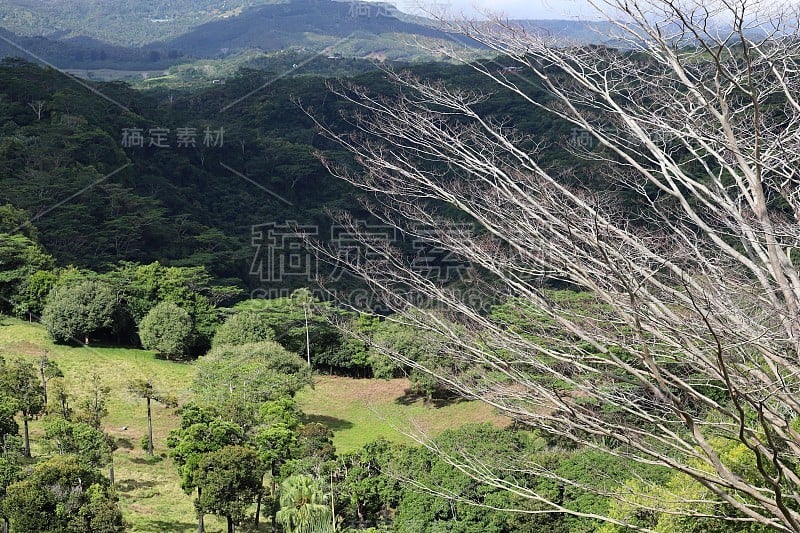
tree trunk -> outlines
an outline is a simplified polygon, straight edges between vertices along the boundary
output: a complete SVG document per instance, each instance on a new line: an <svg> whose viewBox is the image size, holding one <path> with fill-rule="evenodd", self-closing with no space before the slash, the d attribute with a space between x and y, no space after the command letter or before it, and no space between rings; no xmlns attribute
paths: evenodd
<svg viewBox="0 0 800 533"><path fill-rule="evenodd" d="M152 421L151 412L151 399L146 397L147 407L147 411L148 433L148 448L147 453L151 456L154 454L153 437Z"/></svg>
<svg viewBox="0 0 800 533"><path fill-rule="evenodd" d="M9 533L10 525L9 519L4 517L3 520L3 533Z"/></svg>
<svg viewBox="0 0 800 533"><path fill-rule="evenodd" d="M45 374L45 370L44 359L40 364L40 372L42 384L43 392L43 396L45 407L46 407L48 403L47 390L47 382Z"/></svg>
<svg viewBox="0 0 800 533"><path fill-rule="evenodd" d="M204 520L204 512L200 506L201 492L201 487L197 486L198 502L198 533L205 533Z"/></svg>
<svg viewBox="0 0 800 533"><path fill-rule="evenodd" d="M235 533L235 528L232 517L231 516L227 516L227 533Z"/></svg>
<svg viewBox="0 0 800 533"><path fill-rule="evenodd" d="M257 504L255 516L254 523L256 530L258 529L260 518L260 512L263 495L263 482L266 472L262 476L261 483L261 487L258 493L257 500Z"/></svg>
<svg viewBox="0 0 800 533"><path fill-rule="evenodd" d="M113 451L110 455L109 475L110 485L113 487L115 484L115 472L113 458Z"/></svg>
<svg viewBox="0 0 800 533"><path fill-rule="evenodd" d="M24 456L30 459L31 455L30 446L29 432L28 417L25 415L23 415L24 431Z"/></svg>

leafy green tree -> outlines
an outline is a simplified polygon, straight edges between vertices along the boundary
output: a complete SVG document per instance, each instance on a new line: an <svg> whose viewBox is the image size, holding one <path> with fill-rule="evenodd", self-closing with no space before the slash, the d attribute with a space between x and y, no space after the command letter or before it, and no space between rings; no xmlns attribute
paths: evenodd
<svg viewBox="0 0 800 533"><path fill-rule="evenodd" d="M109 464L112 459L111 455L115 447L113 441L108 435L86 423L68 421L62 418L50 418L45 421L44 427L45 431L43 444L46 451L60 455L74 455L82 462L91 467L98 468Z"/></svg>
<svg viewBox="0 0 800 533"><path fill-rule="evenodd" d="M31 457L30 452L29 421L33 418L43 413L45 409L43 390L35 370L32 365L22 359L14 359L8 364L0 357L0 396L8 399L15 412L19 412L22 416L24 431L24 453L25 457Z"/></svg>
<svg viewBox="0 0 800 533"><path fill-rule="evenodd" d="M79 412L77 416L78 421L84 422L96 429L101 429L102 419L108 415L107 405L111 387L103 383L101 376L95 372L92 372L90 379L89 395L81 400L78 406Z"/></svg>
<svg viewBox="0 0 800 533"><path fill-rule="evenodd" d="M270 497L274 500L276 493L276 481L280 475L280 467L297 453L298 431L303 414L294 398L279 398L262 404L259 409L259 424L252 437L251 441L265 466L264 475L269 474L271 479L271 486ZM257 500L257 506L255 518L256 528L258 524L263 494L259 493ZM271 517L274 525L275 518L274 512Z"/></svg>
<svg viewBox="0 0 800 533"><path fill-rule="evenodd" d="M334 531L332 511L330 506L326 504L324 496L319 487L310 476L291 476L281 484L280 494L280 509L277 514L277 522L282 525L287 533L328 533Z"/></svg>
<svg viewBox="0 0 800 533"><path fill-rule="evenodd" d="M181 428L171 431L167 439L170 456L178 467L181 478L181 487L187 494L197 489L198 533L204 533L204 512L199 503L202 499L202 487L198 482L199 466L205 455L231 445L241 445L245 439L243 429L235 423L221 420L219 411L211 407L190 403L178 410L181 417Z"/></svg>
<svg viewBox="0 0 800 533"><path fill-rule="evenodd" d="M261 489L263 466L256 451L240 446L227 446L204 455L198 464L197 485L202 488L198 503L200 512L209 512L226 518L228 533L234 533L236 524L241 523L246 517L247 510L255 501Z"/></svg>
<svg viewBox="0 0 800 533"><path fill-rule="evenodd" d="M47 351L39 357L38 364L39 372L41 380L44 401L46 406L48 404L47 385L50 379L54 378L63 377L63 373L60 369L55 361L49 359Z"/></svg>
<svg viewBox="0 0 800 533"><path fill-rule="evenodd" d="M65 343L72 341L82 341L86 344L90 343L90 336L104 330L109 332L114 324L113 320L117 306L117 298L110 286L102 282L94 280L87 280L75 284L65 285L55 287L48 296L42 317L42 322L56 342Z"/></svg>
<svg viewBox="0 0 800 533"><path fill-rule="evenodd" d="M52 269L48 270L37 270L29 275L22 283L13 299L14 305L13 311L16 316L25 317L32 321L35 317L40 317L43 312L47 297L50 292L58 282L59 277L56 270Z"/></svg>
<svg viewBox="0 0 800 533"><path fill-rule="evenodd" d="M394 446L388 441L382 439L367 444L363 447L344 454L336 460L337 466L333 473L336 489L337 502L336 510L346 522L361 528L367 525L378 525L380 518L389 516L391 510L397 506L401 493L400 482L395 478L385 473L384 469L394 461Z"/></svg>
<svg viewBox="0 0 800 533"><path fill-rule="evenodd" d="M30 474L7 488L4 508L10 521L11 529L16 533L117 533L125 530L122 514L117 504L117 499L107 480L98 471L83 464L75 456L59 455L35 466Z"/></svg>
<svg viewBox="0 0 800 533"><path fill-rule="evenodd" d="M128 391L138 397L146 400L148 431L146 437L147 448L146 448L147 454L152 456L154 447L151 405L152 400L160 403L167 407L173 407L177 405L177 400L173 397L164 393L158 389L152 379L135 379L128 384Z"/></svg>
<svg viewBox="0 0 800 533"><path fill-rule="evenodd" d="M228 317L217 330L213 339L212 345L215 347L223 345L238 345L275 340L275 335L273 330L265 319L258 312L245 310L237 312Z"/></svg>
<svg viewBox="0 0 800 533"><path fill-rule="evenodd" d="M161 302L151 309L139 324L139 335L142 345L146 349L155 351L167 358L179 358L187 355L193 343L193 326L191 317L184 309L171 302Z"/></svg>
<svg viewBox="0 0 800 533"><path fill-rule="evenodd" d="M19 234L0 233L0 312L8 313L13 310L13 305L27 279L37 270L53 267L53 259L42 250L40 246L26 236Z"/></svg>
<svg viewBox="0 0 800 533"><path fill-rule="evenodd" d="M329 319L338 312L330 303L317 300L307 289L297 289L288 297L263 300L251 300L238 304L235 308L256 311L263 322L273 331L275 340L288 350L301 354L310 364L325 357L327 353L337 348L341 342L340 333Z"/></svg>
<svg viewBox="0 0 800 533"><path fill-rule="evenodd" d="M4 501L6 496L7 488L14 483L20 480L22 475L22 469L19 463L2 456L0 456L0 517L3 521L2 533L9 533L9 514L5 509Z"/></svg>
<svg viewBox="0 0 800 533"><path fill-rule="evenodd" d="M283 397L290 397L305 386L311 383L311 375L310 370L301 358L285 349L275 342L269 341L238 346L224 345L213 348L207 355L198 360L192 389L204 402L219 406L227 411L235 421L244 427L250 427L253 422L257 406L261 403Z"/></svg>

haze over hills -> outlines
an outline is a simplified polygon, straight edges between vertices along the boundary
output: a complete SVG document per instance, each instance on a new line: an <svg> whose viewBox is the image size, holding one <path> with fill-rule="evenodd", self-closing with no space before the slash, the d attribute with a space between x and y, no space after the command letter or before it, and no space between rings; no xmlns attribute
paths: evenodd
<svg viewBox="0 0 800 533"><path fill-rule="evenodd" d="M38 55L59 67L91 69L112 68L139 70L157 69L198 59L219 59L249 50L268 52L291 50L312 53L336 54L348 57L400 60L429 60L438 58L438 54L423 50L414 43L422 41L429 50L452 45L480 48L476 43L438 29L432 20L403 13L391 4L325 0L173 0L162 2L143 2L99 0L7 0L0 5L0 55ZM602 42L602 37L583 23L575 21L525 21L526 27L580 42Z"/></svg>

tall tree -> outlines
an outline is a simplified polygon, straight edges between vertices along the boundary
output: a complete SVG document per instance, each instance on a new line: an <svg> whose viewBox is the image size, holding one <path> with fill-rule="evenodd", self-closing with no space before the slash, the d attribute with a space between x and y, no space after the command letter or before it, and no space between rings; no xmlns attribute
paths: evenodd
<svg viewBox="0 0 800 533"><path fill-rule="evenodd" d="M586 162L578 173L549 163L538 129L516 130L513 118L493 117L483 112L494 96L400 73L385 74L400 87L393 102L353 84L335 92L360 110L351 116L357 134L336 132L320 123L321 129L354 153L362 167L327 165L335 174L382 199L373 204L377 215L423 242L432 242L472 265L470 280L446 287L389 246L377 243L355 225L351 228L381 261L347 261L395 311L417 308L415 327L444 336L455 348L450 354L471 370L421 367L467 397L479 398L521 422L626 459L626 464L661 464L696 481L717 503L710 512L719 519L743 520L785 531L800 531L800 480L794 467L800 459L796 366L800 348L800 277L797 266L800 202L797 168L800 163L800 53L796 6L763 1L601 0L592 3L612 29L607 37L624 48L567 46L500 20L456 27L500 54L513 71L485 62L472 63L476 75L492 81L499 92L552 117L575 135L553 142ZM530 322L525 335L488 315L484 307L505 295L517 297L544 319ZM536 489L509 484L475 458L453 457L451 461L475 478L539 499ZM630 496L628 488L606 486L605 490L648 512L694 513L691 508L670 509L664 500ZM757 477L743 479L718 441L737 444L756 466ZM597 313L587 313L586 298L553 299L548 284L587 292ZM607 183L608 195L586 192L590 180ZM553 474L523 462L515 467L546 476ZM474 222L474 232L461 232L455 222ZM552 511L570 512L551 499Z"/></svg>
<svg viewBox="0 0 800 533"><path fill-rule="evenodd" d="M48 403L47 387L48 381L52 378L63 377L63 373L58 366L56 362L50 359L47 350L39 358L38 365L45 405Z"/></svg>
<svg viewBox="0 0 800 533"><path fill-rule="evenodd" d="M170 432L167 441L170 455L178 467L181 478L181 486L185 492L189 493L193 490L197 489L198 533L205 533L204 516L205 512L200 504L202 500L202 487L198 481L200 473L199 466L206 454L217 451L228 445L241 445L244 441L244 430L235 423L222 420L219 411L212 407L193 404L187 404L180 409L181 427Z"/></svg>
<svg viewBox="0 0 800 533"><path fill-rule="evenodd" d="M45 408L43 388L39 382L36 370L30 363L21 359L15 359L7 363L0 357L0 396L4 396L10 400L15 412L19 412L22 416L23 423L24 453L26 457L31 457L29 430L29 420L43 413Z"/></svg>
<svg viewBox="0 0 800 533"><path fill-rule="evenodd" d="M177 405L177 400L173 397L164 393L157 388L152 379L137 379L130 382L128 386L128 391L138 397L146 400L147 420L147 454L152 456L154 451L153 432L151 402L155 401L162 404L166 407L173 407Z"/></svg>
<svg viewBox="0 0 800 533"><path fill-rule="evenodd" d="M206 454L198 464L197 483L202 489L198 504L201 512L206 511L226 518L228 533L235 533L235 525L245 520L247 510L254 502L260 491L263 467L255 451L241 446L225 446L219 450Z"/></svg>

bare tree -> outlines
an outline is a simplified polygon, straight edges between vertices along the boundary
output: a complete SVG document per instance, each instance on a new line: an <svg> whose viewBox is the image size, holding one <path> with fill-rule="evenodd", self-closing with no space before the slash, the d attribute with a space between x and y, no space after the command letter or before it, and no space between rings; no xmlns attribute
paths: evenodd
<svg viewBox="0 0 800 533"><path fill-rule="evenodd" d="M596 0L595 7L612 24L616 49L560 44L500 21L461 24L458 29L514 62L514 70L479 61L470 65L502 90L588 134L593 142L571 147L576 155L593 162L596 175L627 196L597 194L580 185L583 176L544 166L539 139L480 113L481 104L493 96L387 71L400 88L394 97L377 96L355 85L332 89L360 109L350 117L355 134L319 127L358 157L359 171L326 161L331 172L374 195L373 212L384 220L459 255L480 273L460 286L437 283L420 274L400 253L364 236L362 244L387 260L350 264L406 321L445 338L458 365L426 366L386 350L407 365L419 366L467 397L481 399L519 421L638 464L664 466L701 485L704 496L691 501L677 493L659 500L623 487L605 487L603 492L631 505L664 512L758 523L783 531L800 531L800 436L799 432L800 276L795 265L800 245L800 39L796 7L747 0ZM503 466L463 456L452 463L476 479L547 504L551 512L570 512L529 488L504 481ZM511 294L528 326L512 327L482 310L476 291L490 298ZM555 280L592 295L589 307L554 299L547 286ZM464 236L440 215L442 203L458 209L478 227L478 235ZM505 466L575 484L535 464L514 462ZM730 456L731 446L753 466L747 474Z"/></svg>

